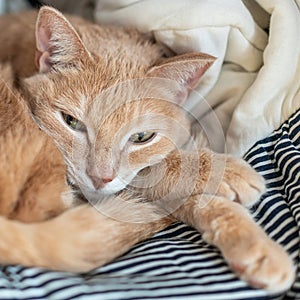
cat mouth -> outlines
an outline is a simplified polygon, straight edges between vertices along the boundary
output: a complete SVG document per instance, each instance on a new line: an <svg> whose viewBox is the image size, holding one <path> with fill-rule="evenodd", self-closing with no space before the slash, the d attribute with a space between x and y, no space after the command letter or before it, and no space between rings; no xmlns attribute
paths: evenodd
<svg viewBox="0 0 300 300"><path fill-rule="evenodd" d="M86 203L90 203L92 205L102 200L102 199L105 195L102 193L98 191L92 191L89 189L82 186L81 189L77 184L72 182L71 180L67 180L68 185L71 189L73 194L76 199Z"/></svg>
<svg viewBox="0 0 300 300"><path fill-rule="evenodd" d="M118 176L111 182L107 184L101 189L95 189L88 185L76 180L70 176L67 176L67 183L73 192L75 197L86 202L94 203L96 201L100 201L105 197L113 195L117 195L119 193L123 190L130 187L130 182L119 176Z"/></svg>

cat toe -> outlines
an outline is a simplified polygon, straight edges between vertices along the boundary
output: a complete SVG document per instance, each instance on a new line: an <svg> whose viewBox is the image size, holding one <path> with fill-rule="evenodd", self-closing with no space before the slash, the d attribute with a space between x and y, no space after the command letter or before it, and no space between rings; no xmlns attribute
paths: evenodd
<svg viewBox="0 0 300 300"><path fill-rule="evenodd" d="M264 178L257 172L246 162L240 159L229 157L227 162L226 171L224 175L224 178L227 183L234 192L235 194L235 201L243 205L244 206L249 207L256 203L260 198L260 196L264 193L266 188Z"/></svg>

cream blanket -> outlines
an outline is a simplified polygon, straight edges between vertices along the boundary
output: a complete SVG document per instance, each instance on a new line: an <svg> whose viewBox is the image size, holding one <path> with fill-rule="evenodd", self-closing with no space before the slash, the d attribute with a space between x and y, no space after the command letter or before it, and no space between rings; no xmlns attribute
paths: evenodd
<svg viewBox="0 0 300 300"><path fill-rule="evenodd" d="M141 32L151 32L157 40L176 53L199 51L211 54L218 58L216 62L201 80L198 90L203 97L192 97L188 103L188 107L198 118L208 132L209 138L215 145L215 150L228 152L237 155L242 155L258 140L268 135L300 107L300 0L167 0L96 0L95 20L101 23L113 23L136 26ZM224 149L223 141L227 142Z"/></svg>

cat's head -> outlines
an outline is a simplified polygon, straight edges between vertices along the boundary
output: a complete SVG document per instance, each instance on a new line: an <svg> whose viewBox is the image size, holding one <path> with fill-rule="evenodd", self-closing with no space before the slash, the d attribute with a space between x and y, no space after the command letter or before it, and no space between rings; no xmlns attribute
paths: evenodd
<svg viewBox="0 0 300 300"><path fill-rule="evenodd" d="M66 161L70 180L84 191L98 195L115 193L125 188L140 170L160 162L172 151L186 143L190 136L190 121L181 106L188 96L189 92L198 82L201 76L215 59L207 54L194 53L162 59L159 47L136 33L118 28L102 29L93 25L88 25L76 31L66 18L54 9L45 7L40 10L36 27L37 55L37 64L39 71L36 75L24 80L23 86L27 92L28 104L35 121L45 132L54 138Z"/></svg>

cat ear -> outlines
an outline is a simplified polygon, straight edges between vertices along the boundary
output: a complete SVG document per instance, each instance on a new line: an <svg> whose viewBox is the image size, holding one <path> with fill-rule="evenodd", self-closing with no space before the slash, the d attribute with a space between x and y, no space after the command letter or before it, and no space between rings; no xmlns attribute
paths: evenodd
<svg viewBox="0 0 300 300"><path fill-rule="evenodd" d="M77 32L66 18L58 11L50 7L45 6L40 9L36 25L36 45L37 49L36 56L36 63L39 71L45 73L56 67L63 67L74 66L83 55L91 56L83 44Z"/></svg>
<svg viewBox="0 0 300 300"><path fill-rule="evenodd" d="M179 55L174 57L165 59L159 64L153 67L148 71L147 75L150 77L155 77L164 78L176 81L179 85L179 90L176 96L177 97L176 102L181 105L187 98L190 92L198 83L200 79L205 72L212 64L216 58L207 54L203 53L189 53L187 54Z"/></svg>

